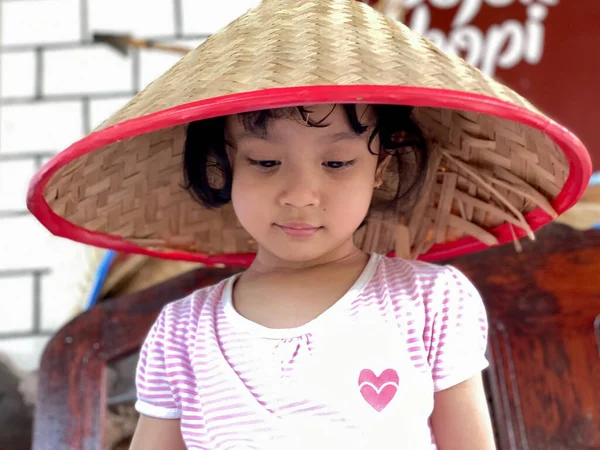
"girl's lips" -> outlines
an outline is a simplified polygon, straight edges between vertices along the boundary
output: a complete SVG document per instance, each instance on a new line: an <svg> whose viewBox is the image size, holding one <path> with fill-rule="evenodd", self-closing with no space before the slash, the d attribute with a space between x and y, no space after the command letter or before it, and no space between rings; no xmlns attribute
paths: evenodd
<svg viewBox="0 0 600 450"><path fill-rule="evenodd" d="M298 237L308 237L313 236L317 232L323 227L316 227L308 224L300 223L287 223L281 225L277 224L278 227L287 234L291 236Z"/></svg>

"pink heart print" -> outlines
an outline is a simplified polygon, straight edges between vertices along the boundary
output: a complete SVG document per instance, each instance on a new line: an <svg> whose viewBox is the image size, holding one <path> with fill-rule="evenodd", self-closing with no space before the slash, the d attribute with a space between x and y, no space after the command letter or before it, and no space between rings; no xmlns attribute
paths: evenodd
<svg viewBox="0 0 600 450"><path fill-rule="evenodd" d="M393 369L387 368L378 377L371 369L363 369L359 376L358 383L360 391L363 397L369 405L379 412L383 410L388 405L395 395L398 388L399 378L397 372Z"/></svg>

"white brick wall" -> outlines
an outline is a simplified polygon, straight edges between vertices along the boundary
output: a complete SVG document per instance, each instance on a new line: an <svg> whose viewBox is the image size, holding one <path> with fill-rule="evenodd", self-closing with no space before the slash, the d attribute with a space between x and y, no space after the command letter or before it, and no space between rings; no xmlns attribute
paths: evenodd
<svg viewBox="0 0 600 450"><path fill-rule="evenodd" d="M0 92L4 98L23 97L33 97L35 93L36 78L35 73L35 66L36 56L34 51L9 52L0 54Z"/></svg>
<svg viewBox="0 0 600 450"><path fill-rule="evenodd" d="M25 211L25 197L30 178L38 164L45 163L50 156L64 149L102 122L131 98L137 89L141 89L166 70L182 56L157 50L141 50L122 55L104 44L92 44L91 37L94 32L124 33L194 48L209 34L237 17L261 0L239 0L228 2L203 0L0 0L0 352L7 353L24 370L35 369L49 335L81 311L95 268L85 246L53 236ZM36 315L33 271L40 271L39 311ZM38 328L35 332L45 334L29 336L35 324ZM7 333L18 333L19 337L7 338Z"/></svg>
<svg viewBox="0 0 600 450"><path fill-rule="evenodd" d="M15 365L22 370L29 371L37 369L39 365L39 360L50 337L48 336L35 337L29 337L6 340L0 340L0 352L9 356Z"/></svg>
<svg viewBox="0 0 600 450"><path fill-rule="evenodd" d="M80 16L80 0L23 0L21 1L4 1L2 7L2 23L0 40L4 46L32 44L39 45L50 43L79 41L81 29Z"/></svg>
<svg viewBox="0 0 600 450"><path fill-rule="evenodd" d="M62 262L62 258L68 257L78 245L67 240L57 238L51 234L31 215L0 220L0 235L2 239L0 243L0 270L4 270L17 268L24 269L34 269L48 267L53 267ZM71 267L76 270L76 267Z"/></svg>
<svg viewBox="0 0 600 450"><path fill-rule="evenodd" d="M0 164L0 211L4 210L13 211L22 210L25 203L28 185L28 181L34 174L36 168L34 159L22 159L24 160L5 161Z"/></svg>
<svg viewBox="0 0 600 450"><path fill-rule="evenodd" d="M132 66L129 58L118 53L104 45L98 45L73 49L65 49L51 50L44 53L43 64L44 75L43 80L43 94L48 95L73 94L86 93L91 94L115 92L131 93L133 89L132 76Z"/></svg>
<svg viewBox="0 0 600 450"><path fill-rule="evenodd" d="M49 150L58 151L63 149L82 136L83 132L82 103L78 101L41 102L22 104L12 104L4 106L0 118L0 151L4 153L15 153L45 151Z"/></svg>
<svg viewBox="0 0 600 450"><path fill-rule="evenodd" d="M120 33L127 32L139 37L150 37L175 35L175 29L174 4L172 0L89 0L89 24L91 30L116 32ZM204 0L195 0L206 8L208 2Z"/></svg>
<svg viewBox="0 0 600 450"><path fill-rule="evenodd" d="M182 0L184 13L183 18L183 32L187 34L197 34L212 33L216 31L231 22L249 9L259 4L261 0L242 0L230 1L219 3L212 0Z"/></svg>
<svg viewBox="0 0 600 450"><path fill-rule="evenodd" d="M90 124L91 130L95 128L121 107L129 101L131 97L119 97L104 99L94 99L90 101Z"/></svg>
<svg viewBox="0 0 600 450"><path fill-rule="evenodd" d="M3 303L2 314L0 314L0 329L3 332L24 332L33 327L33 284L30 275L23 276L12 276L0 278L0 301Z"/></svg>
<svg viewBox="0 0 600 450"><path fill-rule="evenodd" d="M140 89L146 86L179 60L184 54L170 53L148 49L140 50ZM191 47L189 44L182 44L182 46Z"/></svg>

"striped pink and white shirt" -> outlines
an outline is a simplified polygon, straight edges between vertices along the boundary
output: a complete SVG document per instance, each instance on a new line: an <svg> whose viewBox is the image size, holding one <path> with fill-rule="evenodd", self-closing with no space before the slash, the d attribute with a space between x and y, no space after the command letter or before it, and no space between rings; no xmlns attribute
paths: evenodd
<svg viewBox="0 0 600 450"><path fill-rule="evenodd" d="M233 308L231 294L236 275L165 306L149 333L141 351L136 380L138 399L136 407L141 414L159 418L179 418L183 437L188 449L374 449L437 449L429 421L433 406L433 394L463 381L487 367L487 316L482 300L474 287L463 274L453 267L397 259L373 254L363 272L352 288L328 310L307 324L294 329L268 329L244 318Z"/></svg>

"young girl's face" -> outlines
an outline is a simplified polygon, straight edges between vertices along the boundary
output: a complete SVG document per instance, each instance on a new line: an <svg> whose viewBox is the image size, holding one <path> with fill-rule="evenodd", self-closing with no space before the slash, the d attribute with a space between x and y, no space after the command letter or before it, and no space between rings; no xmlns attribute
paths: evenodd
<svg viewBox="0 0 600 450"><path fill-rule="evenodd" d="M375 125L371 109L364 105L357 105L357 116L363 125L368 125L369 129L360 135L352 130L342 106L319 105L308 108L310 121L317 122L326 116L325 127L307 126L299 116L270 119L265 133L248 131L237 115L227 118L226 132L229 156L233 170L232 201L237 216L242 225L258 244L260 253L265 252L281 260L291 262L304 262L316 260L341 248L351 248L353 235L367 214L374 188L378 185L383 167L379 162L379 140L375 139L369 148L369 138Z"/></svg>

